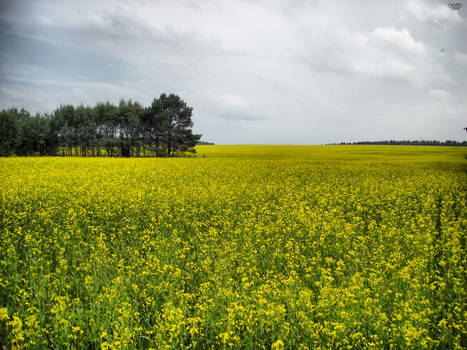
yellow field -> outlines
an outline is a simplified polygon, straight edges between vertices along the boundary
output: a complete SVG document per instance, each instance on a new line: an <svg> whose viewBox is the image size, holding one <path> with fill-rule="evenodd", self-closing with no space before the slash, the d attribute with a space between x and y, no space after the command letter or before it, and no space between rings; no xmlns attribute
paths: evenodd
<svg viewBox="0 0 467 350"><path fill-rule="evenodd" d="M466 303L467 160L465 148L397 146L197 146L197 158L1 158L0 297L0 343L7 348L83 348L100 349L151 348L303 348L461 348L467 346Z"/></svg>

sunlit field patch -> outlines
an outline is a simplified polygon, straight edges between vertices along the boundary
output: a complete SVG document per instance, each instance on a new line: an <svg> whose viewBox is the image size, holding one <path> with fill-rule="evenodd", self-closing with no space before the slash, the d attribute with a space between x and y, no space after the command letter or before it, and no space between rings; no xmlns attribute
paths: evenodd
<svg viewBox="0 0 467 350"><path fill-rule="evenodd" d="M384 146L197 146L197 158L1 158L0 299L0 343L8 348L67 348L74 347L102 349L147 348L300 348L461 348L467 346L466 279L467 184L465 148Z"/></svg>

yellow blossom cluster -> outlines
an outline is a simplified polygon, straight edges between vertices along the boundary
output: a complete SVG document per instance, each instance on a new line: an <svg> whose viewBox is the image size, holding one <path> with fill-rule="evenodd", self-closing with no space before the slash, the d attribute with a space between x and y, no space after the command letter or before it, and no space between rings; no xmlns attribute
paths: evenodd
<svg viewBox="0 0 467 350"><path fill-rule="evenodd" d="M465 151L459 147L369 146L197 146L197 158L75 158L45 157L0 159L1 224L0 229L0 348L176 349L210 349L421 348L465 348L467 344L466 278L467 182Z"/></svg>

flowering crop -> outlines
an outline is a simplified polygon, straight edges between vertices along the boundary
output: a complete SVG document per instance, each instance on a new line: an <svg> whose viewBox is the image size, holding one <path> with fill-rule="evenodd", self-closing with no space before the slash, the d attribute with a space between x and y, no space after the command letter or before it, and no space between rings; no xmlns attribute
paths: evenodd
<svg viewBox="0 0 467 350"><path fill-rule="evenodd" d="M466 280L467 180L464 148L383 146L197 146L198 157L188 158L14 158L0 158L1 223L0 232L0 343L9 348L89 348L112 349L139 348L262 348L266 349L357 348L464 348L467 344Z"/></svg>

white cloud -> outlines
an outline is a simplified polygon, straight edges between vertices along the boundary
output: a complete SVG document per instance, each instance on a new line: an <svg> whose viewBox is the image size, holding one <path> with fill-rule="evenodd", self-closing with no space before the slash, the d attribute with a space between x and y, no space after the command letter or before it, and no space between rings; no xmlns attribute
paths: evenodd
<svg viewBox="0 0 467 350"><path fill-rule="evenodd" d="M438 25L458 23L462 21L462 18L457 11L454 11L447 6L447 0L445 4L439 4L439 3L431 5L429 2L422 0L411 0L407 2L406 7L407 11L415 17L419 21L428 23L434 25Z"/></svg>
<svg viewBox="0 0 467 350"><path fill-rule="evenodd" d="M399 30L391 26L388 27L377 27L371 32L363 35L360 40L362 44L359 51L354 56L353 66L354 71L369 77L380 78L408 82L415 87L421 87L436 81L450 82L450 78L440 64L436 63L428 53L426 45L420 41L413 38L408 28L403 28Z"/></svg>
<svg viewBox="0 0 467 350"><path fill-rule="evenodd" d="M453 95L449 92L445 90L441 89L430 89L428 93L429 96L437 99L444 100L448 99L453 97Z"/></svg>
<svg viewBox="0 0 467 350"><path fill-rule="evenodd" d="M391 47L389 48L398 48L408 53L422 56L426 55L426 47L422 42L414 40L407 28L399 30L391 26L389 27L377 27L369 36L370 38L378 40L382 42L390 43Z"/></svg>
<svg viewBox="0 0 467 350"><path fill-rule="evenodd" d="M415 69L412 65L397 58L381 58L377 59L374 57L367 59L362 58L362 59L357 61L353 64L353 68L356 73L362 74L366 76L378 78L386 78L398 80L410 80Z"/></svg>
<svg viewBox="0 0 467 350"><path fill-rule="evenodd" d="M328 24L323 27L315 26L309 39L311 48L308 54L311 67L318 72L322 70L339 74L354 74L365 78L404 82L408 83L415 87L421 87L436 81L450 82L450 78L441 65L436 62L431 55L430 49L421 41L414 38L408 28L397 29L393 26L384 27L379 26L368 32L352 32L337 25Z"/></svg>
<svg viewBox="0 0 467 350"><path fill-rule="evenodd" d="M222 95L215 96L215 101L216 100L223 105L228 107L239 108L246 108L248 105L243 99L238 96L234 94L220 94Z"/></svg>
<svg viewBox="0 0 467 350"><path fill-rule="evenodd" d="M454 55L454 57L457 63L464 66L467 66L467 54L462 53L458 52L457 51Z"/></svg>

